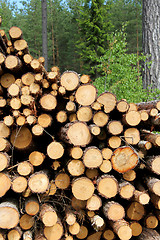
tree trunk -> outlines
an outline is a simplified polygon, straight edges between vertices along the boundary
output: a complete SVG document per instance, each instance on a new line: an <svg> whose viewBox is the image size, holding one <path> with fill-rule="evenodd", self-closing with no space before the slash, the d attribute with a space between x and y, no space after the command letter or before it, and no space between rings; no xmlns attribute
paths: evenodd
<svg viewBox="0 0 160 240"><path fill-rule="evenodd" d="M151 61L151 67L149 68L147 63L144 64L143 83L144 88L146 88L150 85L152 85L151 88L160 88L160 58L159 60L160 53L159 42L160 30L159 26L160 18L159 11L160 13L160 8L159 1L157 0L143 0L143 29L142 27L143 35L143 49L144 55L148 55L146 61Z"/></svg>
<svg viewBox="0 0 160 240"><path fill-rule="evenodd" d="M43 55L45 59L45 68L47 71L48 66L47 61L48 57L47 50L47 2L46 0L42 0L41 2L42 6L42 47Z"/></svg>

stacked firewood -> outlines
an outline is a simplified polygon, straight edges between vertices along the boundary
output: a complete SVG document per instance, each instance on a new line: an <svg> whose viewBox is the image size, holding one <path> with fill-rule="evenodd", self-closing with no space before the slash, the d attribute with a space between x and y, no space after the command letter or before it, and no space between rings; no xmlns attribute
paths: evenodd
<svg viewBox="0 0 160 240"><path fill-rule="evenodd" d="M80 75L72 71L67 71L60 75L59 67L52 67L51 71L47 72L44 67L44 58L35 59L30 55L27 43L23 38L22 31L17 26L9 29L9 38L1 28L0 33L0 164L0 239L46 240L55 240L64 239L69 240L78 239L97 240L102 239L107 240L120 239L124 240L133 239L145 240L160 239L158 226L160 218L160 137L158 133L160 121L160 101L145 102L137 104L129 103L124 99L118 101L115 95L109 92L105 92L98 96L97 92L88 75Z"/></svg>

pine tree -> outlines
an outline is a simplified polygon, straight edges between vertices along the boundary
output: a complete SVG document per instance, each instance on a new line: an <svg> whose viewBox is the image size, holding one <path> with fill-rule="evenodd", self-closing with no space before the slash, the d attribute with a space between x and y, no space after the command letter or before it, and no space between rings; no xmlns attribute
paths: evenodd
<svg viewBox="0 0 160 240"><path fill-rule="evenodd" d="M80 19L78 20L79 24L80 34L80 40L79 40L77 45L80 56L83 62L83 68L85 73L85 71L90 74L92 78L96 78L98 75L98 73L95 67L99 58L99 57L103 55L107 46L107 29L108 27L104 20L104 9L105 5L103 0L91 0L93 1L86 0L84 5L83 6L80 11Z"/></svg>

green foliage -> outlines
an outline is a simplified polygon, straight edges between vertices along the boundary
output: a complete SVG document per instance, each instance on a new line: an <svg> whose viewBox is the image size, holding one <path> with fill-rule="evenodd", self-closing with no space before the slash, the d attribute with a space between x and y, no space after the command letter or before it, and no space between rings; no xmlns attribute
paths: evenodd
<svg viewBox="0 0 160 240"><path fill-rule="evenodd" d="M98 66L96 67L102 72L102 76L98 78L94 82L100 93L105 91L109 91L115 94L118 99L127 99L128 102L137 102L150 100L154 98L158 93L158 89L156 92L148 89L146 90L143 89L142 78L140 74L140 69L138 69L139 63L145 59L144 55L138 56L135 54L128 54L126 46L127 44L126 39L125 26L123 26L121 30L114 33L111 33L108 37L109 47L104 56L100 57Z"/></svg>

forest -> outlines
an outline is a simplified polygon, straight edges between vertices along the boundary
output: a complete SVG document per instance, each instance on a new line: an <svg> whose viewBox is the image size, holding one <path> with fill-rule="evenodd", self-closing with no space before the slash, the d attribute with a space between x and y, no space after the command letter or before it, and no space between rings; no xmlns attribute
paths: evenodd
<svg viewBox="0 0 160 240"><path fill-rule="evenodd" d="M146 57L141 55L142 51L142 1L136 0L101 0L97 1L81 0L48 0L47 5L47 26L48 48L48 70L55 65L60 68L61 73L67 70L73 70L81 74L89 74L100 93L107 90L116 94L118 99L125 98L130 102L135 102L146 101L155 98L155 90L143 90L142 73L142 63ZM15 2L0 0L0 14L3 20L2 25L3 29L7 32L11 26L17 26L22 29L24 38L28 43L30 49L30 53L36 58L42 56L42 9L40 0L21 1L21 5L17 5Z"/></svg>

